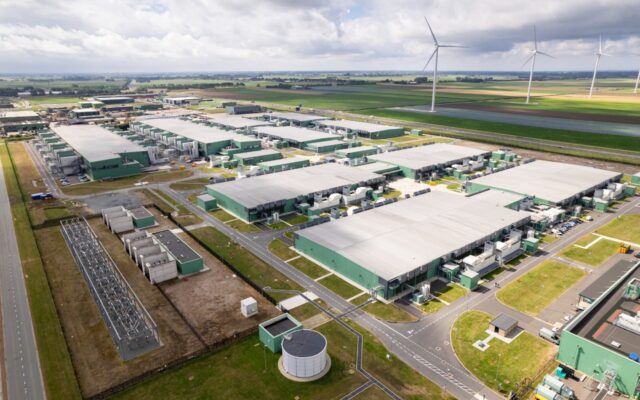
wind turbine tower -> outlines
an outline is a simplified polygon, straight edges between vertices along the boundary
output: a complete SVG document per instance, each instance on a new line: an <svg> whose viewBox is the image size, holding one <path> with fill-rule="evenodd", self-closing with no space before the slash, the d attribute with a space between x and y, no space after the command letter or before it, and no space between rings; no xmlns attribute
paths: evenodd
<svg viewBox="0 0 640 400"><path fill-rule="evenodd" d="M600 59L603 56L609 56L603 52L602 43L602 38L600 34L599 40L599 44L598 51L594 54L596 57L596 61L591 85L589 93L589 98L591 98L593 93L594 88L597 74L597 70L599 65Z"/></svg>
<svg viewBox="0 0 640 400"><path fill-rule="evenodd" d="M531 62L530 73L526 100L526 104L529 104L530 100L532 83L533 74L536 60L536 56L539 54L552 58L555 58L548 54L538 50L537 43L537 34L535 24L534 26L534 47L532 51L531 49L531 54L524 63L523 68L530 60Z"/></svg>
<svg viewBox="0 0 640 400"><path fill-rule="evenodd" d="M438 64L438 57L440 48L445 48L449 47L454 48L462 48L465 46L455 45L449 45L439 44L439 43L426 17L424 17L434 42L435 49L425 64L422 71L425 71L431 61L435 57L435 61L433 73L432 94L431 112L435 112L436 87Z"/></svg>
<svg viewBox="0 0 640 400"><path fill-rule="evenodd" d="M639 70L635 85L634 92L634 94L637 94L638 90L638 88L640 81L640 70Z"/></svg>

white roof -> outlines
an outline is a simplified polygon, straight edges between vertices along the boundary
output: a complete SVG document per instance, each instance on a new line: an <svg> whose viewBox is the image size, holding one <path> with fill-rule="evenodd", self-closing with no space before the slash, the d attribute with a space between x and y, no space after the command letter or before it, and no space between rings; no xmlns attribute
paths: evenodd
<svg viewBox="0 0 640 400"><path fill-rule="evenodd" d="M337 140L342 138L341 136L295 126L282 126L280 127L266 126L254 128L254 131L260 135L264 135L298 143L315 141L332 140Z"/></svg>
<svg viewBox="0 0 640 400"><path fill-rule="evenodd" d="M390 130L402 129L401 127L370 123L366 122L355 121L349 120L324 120L322 121L318 121L317 125L330 127L335 128L340 128L364 132L372 133Z"/></svg>
<svg viewBox="0 0 640 400"><path fill-rule="evenodd" d="M332 146L344 144L348 143L341 140L337 140L333 139L334 140L327 140L319 142L316 142L308 144L308 147L315 148L319 147Z"/></svg>
<svg viewBox="0 0 640 400"><path fill-rule="evenodd" d="M229 198L248 209L278 201L287 200L316 193L322 193L362 182L372 182L385 180L382 176L374 173L332 163L290 170L276 173L210 185L206 187L212 191L214 198L216 192Z"/></svg>
<svg viewBox="0 0 640 400"><path fill-rule="evenodd" d="M372 150L376 149L375 147L371 146L357 146L359 147L354 147L343 149L337 150L336 153L343 154L349 154L362 151Z"/></svg>
<svg viewBox="0 0 640 400"><path fill-rule="evenodd" d="M68 126L55 126L51 128L54 132L72 148L90 162L94 162L118 158L120 153L131 152L146 152L147 149L98 125L70 125Z"/></svg>
<svg viewBox="0 0 640 400"><path fill-rule="evenodd" d="M32 111L7 111L5 112L0 112L0 118L35 118L35 119L39 118L39 116L36 112Z"/></svg>
<svg viewBox="0 0 640 400"><path fill-rule="evenodd" d="M210 127L202 124L198 124L188 121L175 118L159 118L155 119L146 119L139 122L152 126L201 143L209 143L230 140L246 141L247 137L233 132L214 127Z"/></svg>
<svg viewBox="0 0 640 400"><path fill-rule="evenodd" d="M504 207L500 204L513 200L517 202L518 196L493 191L490 196L477 196L467 197L447 192L435 191L370 210L341 219L298 231L299 235L333 251L388 281L426 265L439 258L468 251L470 245L480 245L489 237L506 228L526 222L529 217L528 213L518 212Z"/></svg>
<svg viewBox="0 0 640 400"><path fill-rule="evenodd" d="M164 97L164 99L168 99L176 101L194 100L198 100L200 99L199 97L191 96L176 97L172 97L166 96L168 97Z"/></svg>
<svg viewBox="0 0 640 400"><path fill-rule="evenodd" d="M581 196L610 180L614 179L620 175L619 173L585 166L539 160L492 174L476 179L471 182L540 198L555 203L561 203L575 196Z"/></svg>
<svg viewBox="0 0 640 400"><path fill-rule="evenodd" d="M315 121L319 120L326 119L326 117L316 115L299 113L289 112L272 112L270 113L263 113L260 115L264 116L286 120L290 121L301 122L306 122Z"/></svg>
<svg viewBox="0 0 640 400"><path fill-rule="evenodd" d="M261 162L258 164L259 166L268 167L284 165L295 163L303 161L309 161L307 158L296 156L293 157L285 158L274 160Z"/></svg>
<svg viewBox="0 0 640 400"><path fill-rule="evenodd" d="M261 121L240 116L224 114L215 114L210 116L209 120L210 122L218 124L235 129L260 126L266 126L273 125L273 123L266 121Z"/></svg>
<svg viewBox="0 0 640 400"><path fill-rule="evenodd" d="M469 147L442 143L433 144L406 149L388 152L370 156L370 159L409 168L413 170L417 170L431 168L441 165L448 166L469 158L473 158L490 152Z"/></svg>

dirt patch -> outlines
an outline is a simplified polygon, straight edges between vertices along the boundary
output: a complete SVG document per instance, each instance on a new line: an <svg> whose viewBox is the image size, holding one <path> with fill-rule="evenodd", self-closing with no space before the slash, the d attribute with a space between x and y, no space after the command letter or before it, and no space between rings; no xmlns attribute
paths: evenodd
<svg viewBox="0 0 640 400"><path fill-rule="evenodd" d="M445 106L452 108L458 108L482 111L534 116L558 118L576 120L581 120L616 123L631 124L640 124L640 117L616 115L595 114L587 113L567 112L548 110L525 109L491 106L483 105L471 102L461 103L449 103Z"/></svg>
<svg viewBox="0 0 640 400"><path fill-rule="evenodd" d="M204 346L186 323L157 288L149 283L127 255L117 238L106 230L100 219L96 218L89 221L103 244L158 326L159 335L163 345L158 349L126 362L122 361L95 302L78 267L70 254L58 226L35 231L49 282L70 351L75 371L84 397L92 396L135 377L202 350Z"/></svg>

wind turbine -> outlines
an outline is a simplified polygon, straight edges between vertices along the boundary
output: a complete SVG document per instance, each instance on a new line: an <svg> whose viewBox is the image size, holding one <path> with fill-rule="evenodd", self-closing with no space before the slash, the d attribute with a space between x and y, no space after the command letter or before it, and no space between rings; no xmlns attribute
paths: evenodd
<svg viewBox="0 0 640 400"><path fill-rule="evenodd" d="M599 40L599 44L598 51L594 54L596 57L596 61L591 85L589 93L589 99L590 97L591 99L594 88L597 72L598 67L601 56L608 56L610 55L604 53L602 47L602 38L600 34Z"/></svg>
<svg viewBox="0 0 640 400"><path fill-rule="evenodd" d="M528 87L527 93L526 104L529 104L530 100L531 90L532 84L532 80L536 59L537 53L551 58L555 58L548 54L538 50L537 45L537 36L536 27L534 24L534 48L531 53L530 57L523 63L523 68L530 60L531 62L530 74L529 78Z"/></svg>
<svg viewBox="0 0 640 400"><path fill-rule="evenodd" d="M438 64L439 48L463 48L466 46L454 45L443 45L439 43L426 17L424 17L434 42L435 49L427 61L422 71L425 71L427 67L435 55L435 61L433 73L432 94L431 112L435 112L436 85Z"/></svg>
<svg viewBox="0 0 640 400"><path fill-rule="evenodd" d="M638 88L640 81L640 70L639 70L635 85L634 92L634 94L637 94L638 90Z"/></svg>

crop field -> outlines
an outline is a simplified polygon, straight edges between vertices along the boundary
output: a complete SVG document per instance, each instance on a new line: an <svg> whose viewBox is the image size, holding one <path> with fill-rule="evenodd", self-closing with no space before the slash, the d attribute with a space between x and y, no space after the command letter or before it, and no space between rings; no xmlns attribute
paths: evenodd
<svg viewBox="0 0 640 400"><path fill-rule="evenodd" d="M47 79L14 79L12 80L0 80L0 88L28 88L51 89L85 89L89 88L94 89L100 88L109 89L114 89L122 87L127 82L124 79L107 81L102 79L90 80L69 80Z"/></svg>

